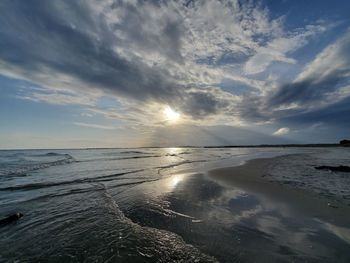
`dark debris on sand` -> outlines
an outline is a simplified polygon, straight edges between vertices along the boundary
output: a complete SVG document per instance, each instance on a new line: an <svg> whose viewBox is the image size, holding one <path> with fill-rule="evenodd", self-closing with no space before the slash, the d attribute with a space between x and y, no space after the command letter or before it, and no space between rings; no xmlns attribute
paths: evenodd
<svg viewBox="0 0 350 263"><path fill-rule="evenodd" d="M10 215L2 219L0 219L0 226L4 226L9 224L15 222L20 219L23 215L22 213L18 213L17 211L17 213Z"/></svg>
<svg viewBox="0 0 350 263"><path fill-rule="evenodd" d="M320 170L326 170L334 172L350 172L350 168L349 166L345 166L342 165L338 166L316 166L315 169Z"/></svg>

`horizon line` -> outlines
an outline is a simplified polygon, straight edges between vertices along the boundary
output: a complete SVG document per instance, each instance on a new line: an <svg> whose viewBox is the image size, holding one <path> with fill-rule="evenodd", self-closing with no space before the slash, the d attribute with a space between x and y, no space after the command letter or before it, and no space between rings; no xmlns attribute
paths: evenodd
<svg viewBox="0 0 350 263"><path fill-rule="evenodd" d="M331 147L340 146L344 147L341 143L331 143L303 143L281 144L258 144L236 145L216 145L210 146L212 145L197 146L191 145L169 146L152 146L130 147L92 147L70 148L10 148L0 149L0 151L8 151L41 150L92 150L115 149L139 149L154 148L158 149L163 148L248 148L271 147Z"/></svg>

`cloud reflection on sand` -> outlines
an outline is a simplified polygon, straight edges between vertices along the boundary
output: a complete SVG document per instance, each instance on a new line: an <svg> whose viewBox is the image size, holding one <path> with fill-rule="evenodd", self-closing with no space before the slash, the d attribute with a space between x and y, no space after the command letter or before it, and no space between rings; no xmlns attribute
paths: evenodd
<svg viewBox="0 0 350 263"><path fill-rule="evenodd" d="M336 225L327 222L323 222L321 221L324 225L326 229L349 244L350 244L350 228L336 226Z"/></svg>
<svg viewBox="0 0 350 263"><path fill-rule="evenodd" d="M293 257L301 261L323 258L332 258L334 251L347 254L344 242L348 243L347 235L343 234L342 230L333 225L327 227L308 215L303 215L281 200L277 200L261 195L246 191L237 187L220 185L209 179L205 174L195 173L174 174L157 182L159 191L150 193L158 198L149 197L154 201L148 204L152 207L139 214L134 214L130 216L142 221L142 217L148 217L150 226L156 225L181 235L187 242L199 246L207 253L223 261L243 253L247 256L237 257L242 259L257 260L263 255L281 262L287 261Z"/></svg>

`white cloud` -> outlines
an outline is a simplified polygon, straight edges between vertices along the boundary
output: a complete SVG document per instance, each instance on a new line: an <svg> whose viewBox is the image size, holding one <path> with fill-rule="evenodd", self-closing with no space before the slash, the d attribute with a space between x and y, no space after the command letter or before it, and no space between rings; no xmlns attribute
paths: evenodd
<svg viewBox="0 0 350 263"><path fill-rule="evenodd" d="M95 99L88 96L84 96L72 93L66 94L59 93L55 92L51 93L50 90L44 90L46 91L42 93L40 92L33 92L28 95L23 95L16 96L19 98L33 101L38 102L43 102L51 104L62 105L76 104L77 105L86 105L90 106L94 105L96 101Z"/></svg>
<svg viewBox="0 0 350 263"><path fill-rule="evenodd" d="M350 47L350 27L344 35L332 44L327 47L320 53L316 57L313 61L306 65L304 69L301 74L297 77L296 81L303 81L311 78L321 80L335 74L337 72L341 73L348 77L350 76L350 61L349 57Z"/></svg>
<svg viewBox="0 0 350 263"><path fill-rule="evenodd" d="M90 123L77 122L73 122L73 124L78 126L90 128L101 129L108 130L112 130L116 129L116 127L103 125L96 124Z"/></svg>
<svg viewBox="0 0 350 263"><path fill-rule="evenodd" d="M295 51L299 48L307 44L309 39L313 36L327 30L327 27L322 25L309 25L304 28L292 33L283 33L285 36L276 37L271 39L265 46L260 46L255 50L256 54L251 57L246 63L244 69L246 74L254 74L259 73L265 71L268 66L274 61L295 64L297 61L287 55Z"/></svg>
<svg viewBox="0 0 350 263"><path fill-rule="evenodd" d="M286 127L282 127L284 128L281 128L277 130L273 133L273 135L280 136L282 136L288 134L290 131L290 129Z"/></svg>

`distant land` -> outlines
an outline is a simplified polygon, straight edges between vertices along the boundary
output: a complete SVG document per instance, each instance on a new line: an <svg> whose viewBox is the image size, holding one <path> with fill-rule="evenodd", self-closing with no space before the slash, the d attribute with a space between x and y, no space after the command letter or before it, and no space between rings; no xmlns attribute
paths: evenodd
<svg viewBox="0 0 350 263"><path fill-rule="evenodd" d="M338 143L332 143L326 144L328 143L316 144L270 144L250 145L236 145L218 146L205 146L202 148L249 148L268 147L350 147L350 140L343 140Z"/></svg>

